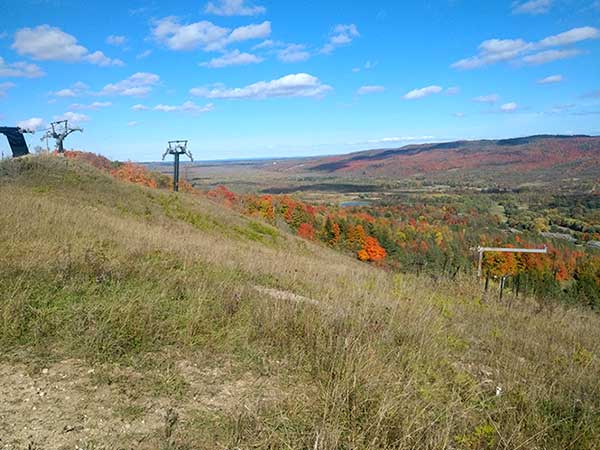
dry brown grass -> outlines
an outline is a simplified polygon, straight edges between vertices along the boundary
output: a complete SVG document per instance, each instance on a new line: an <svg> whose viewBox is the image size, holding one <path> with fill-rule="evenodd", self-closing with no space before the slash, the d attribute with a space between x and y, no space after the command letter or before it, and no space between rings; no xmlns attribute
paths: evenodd
<svg viewBox="0 0 600 450"><path fill-rule="evenodd" d="M147 447L195 448L390 449L428 448L485 449L594 449L600 441L600 319L593 312L522 300L509 307L491 300L482 302L479 285L469 278L454 282L387 273L240 216L198 197L171 194L121 183L79 163L58 158L39 157L0 164L0 343L7 365L76 357L110 372L125 365L148 381L138 390L128 377L110 381L137 393L129 414L145 414L134 407L144 395L156 395L184 417L167 441L156 436ZM168 380L185 379L185 367L174 363L181 360L228 368L223 378L250 373L263 380L252 402L239 398L240 406L210 408L206 403L190 401L193 383L165 382L160 374L172 373ZM287 301L268 292L286 292L319 302ZM124 444L129 442L128 431L121 431Z"/></svg>

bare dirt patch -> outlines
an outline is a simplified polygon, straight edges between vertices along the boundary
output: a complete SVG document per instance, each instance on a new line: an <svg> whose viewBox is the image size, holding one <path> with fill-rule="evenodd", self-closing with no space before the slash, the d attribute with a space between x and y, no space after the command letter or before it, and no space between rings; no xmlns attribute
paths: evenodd
<svg viewBox="0 0 600 450"><path fill-rule="evenodd" d="M155 448L164 447L179 430L185 431L192 420L200 414L228 414L241 406L250 410L277 397L281 390L274 385L272 379L246 372L239 373L231 367L204 367L200 364L183 360L175 363L173 373L165 375L175 380L176 388L157 395L160 390L151 388L153 382L165 373L142 373L131 368L113 367L92 367L81 360L67 359L47 366L42 369L31 369L28 365L17 363L0 363L0 450L22 449Z"/></svg>

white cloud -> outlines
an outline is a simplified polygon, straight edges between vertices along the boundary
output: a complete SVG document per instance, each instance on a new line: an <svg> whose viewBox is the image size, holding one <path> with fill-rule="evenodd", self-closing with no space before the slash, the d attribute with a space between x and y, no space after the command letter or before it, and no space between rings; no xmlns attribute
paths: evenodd
<svg viewBox="0 0 600 450"><path fill-rule="evenodd" d="M84 114L69 111L59 116L54 116L54 120L58 121L63 120L67 120L71 122L76 123L86 122L90 120L90 117Z"/></svg>
<svg viewBox="0 0 600 450"><path fill-rule="evenodd" d="M451 67L466 70L480 67L502 61L512 60L520 55L529 49L531 45L522 39L490 39L481 43L479 47L479 54L475 56L463 59L453 63Z"/></svg>
<svg viewBox="0 0 600 450"><path fill-rule="evenodd" d="M2 82L4 83L0 83L0 98L5 96L8 90L16 86L14 83L8 82Z"/></svg>
<svg viewBox="0 0 600 450"><path fill-rule="evenodd" d="M544 14L548 12L552 6L553 0L527 0L529 1L513 2L513 14L528 14L535 15Z"/></svg>
<svg viewBox="0 0 600 450"><path fill-rule="evenodd" d="M482 103L494 103L498 101L500 97L496 94L490 94L488 95L484 95L473 98L474 103L475 102Z"/></svg>
<svg viewBox="0 0 600 450"><path fill-rule="evenodd" d="M585 27L575 28L565 32L552 36L547 37L539 42L540 46L545 47L563 46L591 39L596 39L600 37L600 30L587 26Z"/></svg>
<svg viewBox="0 0 600 450"><path fill-rule="evenodd" d="M226 44L234 42L238 42L248 40L259 39L267 37L271 34L271 21L265 21L260 24L252 24L235 28L230 34L226 41Z"/></svg>
<svg viewBox="0 0 600 450"><path fill-rule="evenodd" d="M552 75L547 77L546 77L537 81L538 84L551 84L558 83L564 80L562 75Z"/></svg>
<svg viewBox="0 0 600 450"><path fill-rule="evenodd" d="M245 0L216 0L207 4L205 8L206 13L224 16L251 16L265 13L266 9L262 6L247 5Z"/></svg>
<svg viewBox="0 0 600 450"><path fill-rule="evenodd" d="M434 94L438 94L443 90L441 86L433 85L422 88L413 90L404 95L404 99L410 100L422 98Z"/></svg>
<svg viewBox="0 0 600 450"><path fill-rule="evenodd" d="M137 121L129 121L127 124L127 126L132 127L139 125L139 122Z"/></svg>
<svg viewBox="0 0 600 450"><path fill-rule="evenodd" d="M456 95L460 93L460 88L456 86L454 86L446 89L445 94L448 95Z"/></svg>
<svg viewBox="0 0 600 450"><path fill-rule="evenodd" d="M305 61L309 59L311 55L306 49L306 46L299 44L289 44L284 48L277 52L277 57L280 61L288 63L298 62Z"/></svg>
<svg viewBox="0 0 600 450"><path fill-rule="evenodd" d="M89 88L89 87L86 83L79 81L73 84L73 88L77 90L85 90Z"/></svg>
<svg viewBox="0 0 600 450"><path fill-rule="evenodd" d="M344 45L350 44L354 39L360 36L360 34L355 24L340 24L335 26L330 36L329 41L321 50L322 53L328 54L334 51L338 47Z"/></svg>
<svg viewBox="0 0 600 450"><path fill-rule="evenodd" d="M228 36L229 30L215 25L208 21L197 22L186 25L181 25L176 17L167 17L155 22L152 32L153 36L169 48L173 50L191 50L201 46L206 47L217 42L221 42Z"/></svg>
<svg viewBox="0 0 600 450"><path fill-rule="evenodd" d="M371 61L367 61L364 65L364 69L367 70L369 70L373 68L377 65L377 62L373 63ZM356 67L352 69L352 72L357 73L361 71L361 67Z"/></svg>
<svg viewBox="0 0 600 450"><path fill-rule="evenodd" d="M461 112L457 112L453 114L454 116L458 118L462 118L465 117L465 113Z"/></svg>
<svg viewBox="0 0 600 450"><path fill-rule="evenodd" d="M38 117L34 117L29 119L21 121L17 123L17 127L24 129L24 130L37 131L41 130L45 128L45 123L43 119Z"/></svg>
<svg viewBox="0 0 600 450"><path fill-rule="evenodd" d="M90 53L88 49L78 43L76 38L56 27L52 27L48 25L42 25L35 28L23 28L18 30L15 34L15 38L12 47L18 53L22 55L27 55L36 60L76 62L85 61L102 66L117 65L121 65L124 63L117 59L111 59L99 51Z"/></svg>
<svg viewBox="0 0 600 450"><path fill-rule="evenodd" d="M89 87L88 85L84 83L79 81L74 84L69 88L61 89L57 91L49 93L55 97L60 97L64 98L69 97L74 97L79 95L83 95Z"/></svg>
<svg viewBox="0 0 600 450"><path fill-rule="evenodd" d="M533 64L539 64L575 56L583 52L575 49L567 50L553 50L539 51L543 49L567 45L590 39L600 38L600 30L588 26L573 29L559 34L547 37L536 43L531 43L521 39L490 39L483 42L478 47L479 51L477 55L459 60L450 66L454 68L466 70L473 69L504 61L517 61L520 57L522 62Z"/></svg>
<svg viewBox="0 0 600 450"><path fill-rule="evenodd" d="M550 50L544 51L523 57L522 61L528 64L537 65L547 63L552 61L565 59L574 57L582 53L580 50L574 49L568 50Z"/></svg>
<svg viewBox="0 0 600 450"><path fill-rule="evenodd" d="M557 105L552 108L549 112L553 114L559 114L566 111L570 110L576 107L578 105L574 104L563 104L561 105Z"/></svg>
<svg viewBox="0 0 600 450"><path fill-rule="evenodd" d="M107 43L111 45L117 46L121 46L125 44L126 42L126 38L125 36L117 35L109 35L106 40Z"/></svg>
<svg viewBox="0 0 600 450"><path fill-rule="evenodd" d="M74 110L98 110L98 109L112 106L112 102L94 102L90 104L74 104L70 105L69 109Z"/></svg>
<svg viewBox="0 0 600 450"><path fill-rule="evenodd" d="M74 97L77 95L73 89L65 88L67 89L62 89L53 93L54 96L59 97Z"/></svg>
<svg viewBox="0 0 600 450"><path fill-rule="evenodd" d="M367 85L361 87L357 90L357 94L360 95L364 95L374 93L380 93L385 91L385 87L384 86L374 85Z"/></svg>
<svg viewBox="0 0 600 450"><path fill-rule="evenodd" d="M179 51L192 50L200 47L207 51L219 50L231 43L254 39L259 39L267 37L271 34L271 22L267 21L259 24L253 24L232 29L220 27L208 21L202 21L184 25L179 23L177 17L169 16L155 22L152 34L154 38L165 45L170 49Z"/></svg>
<svg viewBox="0 0 600 450"><path fill-rule="evenodd" d="M108 84L100 91L99 95L110 95L133 96L143 96L151 92L152 88L160 81L160 77L156 74L143 72L138 72L126 79L113 84Z"/></svg>
<svg viewBox="0 0 600 450"><path fill-rule="evenodd" d="M169 105L159 104L153 108L154 111L169 112L180 112L196 114L210 112L214 110L214 104L210 103L203 106L197 106L193 101L188 101L180 105Z"/></svg>
<svg viewBox="0 0 600 450"><path fill-rule="evenodd" d="M386 144L403 142L420 141L425 141L430 140L436 138L433 136L401 136L399 137L386 137L377 139L365 140L367 141L353 142L349 143L349 145Z"/></svg>
<svg viewBox="0 0 600 450"><path fill-rule="evenodd" d="M500 110L503 112L513 112L517 110L518 106L518 104L514 102L509 102L511 103L506 103L500 106Z"/></svg>
<svg viewBox="0 0 600 450"><path fill-rule="evenodd" d="M243 65L261 63L264 59L256 55L248 53L243 53L236 49L221 56L213 59L208 62L200 63L200 65L205 67L212 68L221 68L229 66L238 65Z"/></svg>
<svg viewBox="0 0 600 450"><path fill-rule="evenodd" d="M256 50L268 48L271 48L277 45L278 45L278 43L274 41L269 39L270 40L266 40L252 47L252 50Z"/></svg>
<svg viewBox="0 0 600 450"><path fill-rule="evenodd" d="M216 86L212 88L194 88L189 91L192 95L214 99L260 99L280 97L321 97L333 89L331 86L324 84L317 78L309 74L303 73L291 74L275 80L269 81L262 81L240 88L227 88L223 86Z"/></svg>
<svg viewBox="0 0 600 450"><path fill-rule="evenodd" d="M310 51L308 51L305 45L271 40L270 39L262 42L252 47L253 50L262 50L266 49L269 53L276 54L278 60L287 63L291 63L309 60L311 55Z"/></svg>
<svg viewBox="0 0 600 450"><path fill-rule="evenodd" d="M138 59L143 59L149 56L152 52L152 50L148 49L144 51L137 54L136 57Z"/></svg>
<svg viewBox="0 0 600 450"><path fill-rule="evenodd" d="M84 59L88 62L102 67L113 66L123 66L124 62L119 59L112 59L108 57L101 51L97 51L87 55Z"/></svg>
<svg viewBox="0 0 600 450"><path fill-rule="evenodd" d="M6 63L4 59L0 55L0 77L13 77L36 78L44 76L45 74L37 65L24 62Z"/></svg>
<svg viewBox="0 0 600 450"><path fill-rule="evenodd" d="M146 111L150 109L148 106L141 104L137 104L135 105L134 105L130 108L134 111Z"/></svg>

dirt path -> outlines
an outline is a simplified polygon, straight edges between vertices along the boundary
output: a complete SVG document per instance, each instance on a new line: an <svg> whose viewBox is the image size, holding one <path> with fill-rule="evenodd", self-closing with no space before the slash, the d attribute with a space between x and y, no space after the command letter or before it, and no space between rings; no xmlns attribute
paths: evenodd
<svg viewBox="0 0 600 450"><path fill-rule="evenodd" d="M188 361L179 361L169 373L143 374L128 368L93 368L78 360L65 360L35 371L22 364L0 364L0 450L67 449L160 448L180 430L188 430L193 424L194 417L204 414L227 414L241 406L252 409L257 405L278 395L279 389L273 385L272 380L247 373L232 376L235 371L219 368L205 368ZM152 388L160 377L158 388Z"/></svg>

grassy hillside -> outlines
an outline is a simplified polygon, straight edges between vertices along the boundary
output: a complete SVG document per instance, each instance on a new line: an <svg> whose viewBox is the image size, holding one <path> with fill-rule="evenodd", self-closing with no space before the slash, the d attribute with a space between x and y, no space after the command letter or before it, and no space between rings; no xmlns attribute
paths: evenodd
<svg viewBox="0 0 600 450"><path fill-rule="evenodd" d="M241 216L197 196L171 193L120 182L84 163L56 157L37 157L0 162L0 442L8 448L114 448L423 449L593 449L600 440L600 318L594 312L523 300L500 304L492 298L482 299L480 287L471 278L452 282L388 273Z"/></svg>

